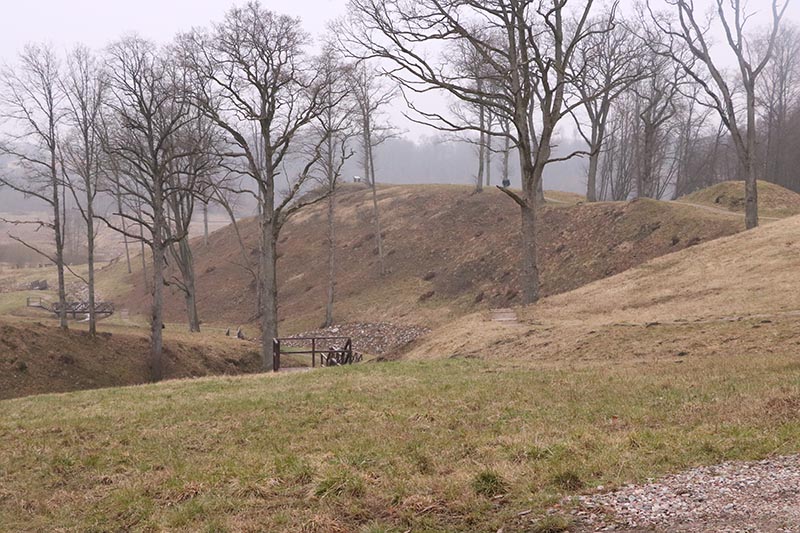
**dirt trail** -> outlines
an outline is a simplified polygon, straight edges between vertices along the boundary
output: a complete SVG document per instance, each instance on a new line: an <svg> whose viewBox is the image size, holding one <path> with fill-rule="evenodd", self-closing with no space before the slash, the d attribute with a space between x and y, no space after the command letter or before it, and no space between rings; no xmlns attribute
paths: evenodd
<svg viewBox="0 0 800 533"><path fill-rule="evenodd" d="M731 216L741 218L745 218L745 214L722 208L718 208L710 206L679 200L674 200L672 203L683 205L706 211L728 216ZM759 216L759 221L776 221L781 220L784 218L778 217Z"/></svg>

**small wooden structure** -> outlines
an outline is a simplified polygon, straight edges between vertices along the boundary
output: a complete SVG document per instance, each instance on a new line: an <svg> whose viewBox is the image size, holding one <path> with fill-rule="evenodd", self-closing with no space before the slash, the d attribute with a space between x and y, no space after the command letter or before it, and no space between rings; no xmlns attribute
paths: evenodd
<svg viewBox="0 0 800 533"><path fill-rule="evenodd" d="M27 297L27 307L33 307L43 309L59 316L61 311L59 302L52 303L40 297L36 298L32 297ZM89 316L89 306L88 302L66 302L66 316L77 320L79 315L84 316ZM105 318L114 314L114 304L109 302L96 302L94 307L96 317Z"/></svg>
<svg viewBox="0 0 800 533"><path fill-rule="evenodd" d="M273 371L277 372L281 369L281 354L296 355L311 355L312 368L317 367L317 356L319 356L319 366L339 366L359 362L361 358L360 354L355 353L352 348L352 339L348 337L294 337L292 338L273 338ZM299 343L310 344L310 349L304 348L295 348L287 345Z"/></svg>

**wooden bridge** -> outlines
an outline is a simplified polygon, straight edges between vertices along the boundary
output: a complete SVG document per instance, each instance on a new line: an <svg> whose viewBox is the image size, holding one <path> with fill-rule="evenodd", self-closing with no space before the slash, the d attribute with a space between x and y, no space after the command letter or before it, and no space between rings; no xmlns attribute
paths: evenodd
<svg viewBox="0 0 800 533"><path fill-rule="evenodd" d="M30 307L43 309L56 315L60 315L61 308L58 302L50 302L40 297L27 297L27 307ZM66 316L77 320L79 316L83 317L89 315L89 302L66 302ZM106 318L114 314L114 304L109 302L96 302L94 308L96 317Z"/></svg>
<svg viewBox="0 0 800 533"><path fill-rule="evenodd" d="M294 337L290 338L273 338L273 371L279 372L281 364L281 355L311 355L311 365L314 369L317 365L317 356L319 356L319 366L323 367L347 365L361 361L361 355L352 350L352 339L348 337ZM304 345L298 348L297 344ZM310 343L310 349L307 348Z"/></svg>

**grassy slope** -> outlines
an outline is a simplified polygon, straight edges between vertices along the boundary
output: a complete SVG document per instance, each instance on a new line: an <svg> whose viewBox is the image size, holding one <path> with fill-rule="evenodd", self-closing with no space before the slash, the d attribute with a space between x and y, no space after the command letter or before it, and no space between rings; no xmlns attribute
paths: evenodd
<svg viewBox="0 0 800 533"><path fill-rule="evenodd" d="M800 293L796 274L800 266L800 217L792 217L748 232L727 237L650 261L613 277L592 283L571 292L547 298L538 304L518 311L522 326L518 328L507 328L489 322L483 313L467 316L421 340L407 355L412 358L457 354L496 355L544 358L591 354L593 347L613 347L626 357L637 338L648 339L652 328L670 330L657 345L655 341L643 350L653 352L672 346L675 352L683 351L700 337L708 350L757 345L766 333L735 327L737 320L770 321L763 328L775 332L781 343L797 344L800 340L797 326L800 322Z"/></svg>
<svg viewBox="0 0 800 533"><path fill-rule="evenodd" d="M274 377L220 378L4 401L0 413L0 477L0 529L19 531L61 530L72 531L398 531L532 531L546 509L570 494L654 476L691 465L796 452L800 438L800 365L792 352L764 356L732 355L722 365L717 357L693 357L678 365L670 360L641 362L630 359L613 365L541 366L461 360L390 363ZM544 524L565 525L563 520L550 517Z"/></svg>
<svg viewBox="0 0 800 533"><path fill-rule="evenodd" d="M800 306L795 274L800 266L799 216L660 258L626 272L519 311L521 326L491 324L481 312L459 320L422 341L410 355L428 360L373 364L294 375L207 379L11 400L0 403L0 530L41 530L102 531L112 529L198 531L498 531L543 531L543 524L565 525L561 518L544 518L546 509L566 495L652 477L692 465L800 452L800 362L795 354L800 343Z"/></svg>
<svg viewBox="0 0 800 533"><path fill-rule="evenodd" d="M681 198L679 201L694 203L737 212L744 212L744 181L726 181L694 192ZM763 181L758 181L759 215L767 217L786 217L800 214L800 196L778 185Z"/></svg>
<svg viewBox="0 0 800 533"><path fill-rule="evenodd" d="M76 324L67 332L60 331L52 320L36 321L17 319L1 319L0 324L0 399L36 394L136 384L149 381L149 342L146 329L103 324L101 336L93 340ZM165 373L168 378L175 378L221 374L235 374L257 371L259 361L256 346L225 337L216 332L196 335L170 330L165 333Z"/></svg>
<svg viewBox="0 0 800 533"><path fill-rule="evenodd" d="M475 196L467 186L386 186L379 191L390 275L379 277L370 221L372 200L368 190L351 186L343 190L337 201L338 272L336 318L339 322L382 321L416 324L443 324L457 316L488 307L510 305L519 301L517 282L519 229L517 207L500 191L490 190ZM647 201L575 205L575 196L550 193L559 203L551 203L543 212L539 241L544 294L561 293L624 270L649 259L741 230L742 221L715 213L663 202ZM298 215L284 230L279 247L279 281L283 332L290 333L317 327L324 316L326 265L325 208L318 206ZM231 228L213 233L209 248L198 242L195 249L201 316L215 322L233 325L251 320L255 303L250 277L237 263L241 263L239 249ZM135 289L127 299L138 312L147 311L148 299L139 276L132 277ZM167 311L171 321L183 320L183 300L178 294L168 300ZM257 231L253 220L241 222L248 246L255 247Z"/></svg>

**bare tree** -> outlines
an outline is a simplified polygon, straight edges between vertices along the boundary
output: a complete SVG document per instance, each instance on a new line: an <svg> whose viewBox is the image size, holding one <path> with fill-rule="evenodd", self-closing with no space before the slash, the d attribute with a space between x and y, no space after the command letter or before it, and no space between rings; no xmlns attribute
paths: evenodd
<svg viewBox="0 0 800 533"><path fill-rule="evenodd" d="M746 227L750 230L758 225L757 179L758 173L756 154L757 143L756 102L756 85L759 77L769 62L780 30L781 21L788 5L788 0L770 0L771 24L766 46L762 47L760 52L746 33L748 23L753 17L746 10L746 0L715 0L715 13L709 14L708 20L699 20L694 0L665 0L675 17L668 18L653 11L648 0L648 6L651 18L660 30L672 39L670 45L660 52L676 61L692 79L704 89L705 96L704 103L716 111L729 132L741 165L745 171L745 209ZM726 77L718 58L713 55L709 33L716 21L724 35L729 51L735 55L738 72L735 83ZM736 84L740 86L744 94L744 118L740 109L740 100L735 93ZM676 51L676 46L685 47L691 52L692 59L686 59L682 53Z"/></svg>
<svg viewBox="0 0 800 533"><path fill-rule="evenodd" d="M170 254L179 270L180 276L172 276L166 284L176 286L184 296L189 332L199 332L201 325L197 304L196 278L194 267L194 258L190 241L190 229L197 199L204 203L209 194L212 173L218 170L217 150L214 125L194 110L191 120L176 137L179 152L183 155L173 161L173 167L168 177L169 187L172 192L167 198L169 221L166 225L167 234L173 238L168 247Z"/></svg>
<svg viewBox="0 0 800 533"><path fill-rule="evenodd" d="M232 8L212 32L197 32L184 38L185 59L193 69L196 106L225 134L228 145L224 151L230 169L250 177L258 188L261 233L259 277L263 299L261 314L262 346L262 363L265 370L272 369L272 341L278 331L277 240L281 229L289 217L303 207L321 198L300 199L298 194L307 180L311 161L295 176L285 176L287 187L281 194L279 178L299 132L308 126L323 110L319 79L306 62L305 49L309 40L298 19L278 15L265 9L257 2L252 1L240 8Z"/></svg>
<svg viewBox="0 0 800 533"><path fill-rule="evenodd" d="M63 185L60 164L60 130L64 117L64 96L60 81L60 65L55 53L48 45L26 45L21 55L16 69L7 68L2 74L2 117L9 126L10 131L0 143L0 153L11 157L16 163L17 176L3 175L0 179L0 184L46 203L52 211L52 219L33 222L5 221L14 224L33 224L53 231L55 251L51 252L12 235L11 238L45 257L57 266L58 278L58 304L60 328L67 329L64 248L64 207L60 189Z"/></svg>
<svg viewBox="0 0 800 533"><path fill-rule="evenodd" d="M711 164L714 151L713 147L720 142L720 132L718 127L712 133L708 126L708 120L712 111L706 107L699 104L697 95L702 89L695 84L691 84L682 91L686 94L681 100L676 117L676 129L675 152L676 168L673 192L673 200L685 195L697 189L709 186L713 183L713 169ZM709 142L712 150L705 149Z"/></svg>
<svg viewBox="0 0 800 533"><path fill-rule="evenodd" d="M344 165L353 153L349 145L356 132L356 105L352 96L352 87L351 83L353 66L345 63L332 44L327 44L318 62L324 88L320 96L326 107L312 125L312 151L319 150L320 156L311 171L314 178L327 193L327 233L328 267L327 294L323 327L330 327L334 322L335 291L337 274L335 210L336 204L336 194ZM313 160L315 154L309 154Z"/></svg>
<svg viewBox="0 0 800 533"><path fill-rule="evenodd" d="M793 151L795 132L790 131L791 114L796 110L800 99L800 33L795 25L783 25L775 41L773 54L757 84L757 102L759 106L763 128L763 137L762 166L765 179L797 190L794 168L789 160L789 154ZM769 34L759 44L762 48L769 45Z"/></svg>
<svg viewBox="0 0 800 533"><path fill-rule="evenodd" d="M103 138L105 152L119 162L120 173L115 176L116 184L136 209L115 214L134 223L141 230L139 235L117 226L108 218L103 219L110 227L146 244L152 252L151 374L154 381L163 379L163 314L165 275L168 247L186 237L183 230L171 231L168 226L170 222L169 204L173 196L193 187L191 183L176 184L174 177L182 159L192 154L196 148L181 142L181 137L193 119L190 105L186 97L185 76L175 65L164 57L153 43L132 35L117 42L108 47L109 79L109 126Z"/></svg>
<svg viewBox="0 0 800 533"><path fill-rule="evenodd" d="M619 201L627 200L634 190L636 180L635 175L638 155L639 151L637 147L641 136L641 132L637 96L632 92L627 92L622 95L612 107L607 128L608 130L599 170L600 182L599 199Z"/></svg>
<svg viewBox="0 0 800 533"><path fill-rule="evenodd" d="M633 34L625 24L614 25L612 31L593 33L579 45L579 58L583 68L578 69L576 90L583 101L583 108L589 123L588 133L581 125L581 121L576 119L579 132L589 146L589 162L587 178L587 201L592 202L597 201L597 180L598 166L606 137L608 119L614 102L642 77L643 66L641 60L640 47ZM614 12L602 15L601 19L615 17Z"/></svg>
<svg viewBox="0 0 800 533"><path fill-rule="evenodd" d="M678 102L683 75L681 70L672 62L662 57L653 56L648 75L633 88L635 95L642 142L637 151L635 193L637 197L661 198L670 183L670 176L664 176L663 171L669 157L671 130L674 118L678 112Z"/></svg>
<svg viewBox="0 0 800 533"><path fill-rule="evenodd" d="M534 303L539 297L539 272L536 250L536 206L542 202L542 176L547 165L565 158L553 156L554 135L561 120L584 102L579 97L567 103L568 88L574 84L575 58L579 44L591 35L609 29L588 21L594 1L590 0L573 9L563 0L385 0L350 0L352 30L347 40L362 49L364 56L380 58L389 63L388 71L406 91L413 93L439 91L465 102L490 106L500 119L507 118L514 126L508 134L517 148L521 167L523 191L521 195L507 188L502 188L520 207L522 218L522 271L521 276L523 303ZM498 81L495 86L479 88L439 55L434 50L455 39L464 39L478 53ZM412 106L426 121L454 131L480 131L479 125L458 123L440 113L422 111L416 108ZM472 30L477 23L482 30L478 34Z"/></svg>
<svg viewBox="0 0 800 533"><path fill-rule="evenodd" d="M379 275L384 276L387 271L386 267L382 227L377 194L376 166L374 152L376 148L394 135L392 127L388 124L381 121L380 116L381 112L391 101L397 97L397 91L395 87L388 86L375 69L367 61L362 61L352 69L350 79L352 83L353 96L356 102L361 124L362 151L362 162L364 170L364 178L370 184L372 192L374 234L378 256Z"/></svg>
<svg viewBox="0 0 800 533"><path fill-rule="evenodd" d="M78 46L70 53L65 76L62 82L63 92L66 98L66 122L71 131L64 141L63 158L65 179L85 224L86 234L88 274L87 279L89 319L89 334L96 336L95 289L95 240L96 236L95 205L101 173L102 149L100 137L101 112L106 94L107 82L104 70L92 53L85 46Z"/></svg>

